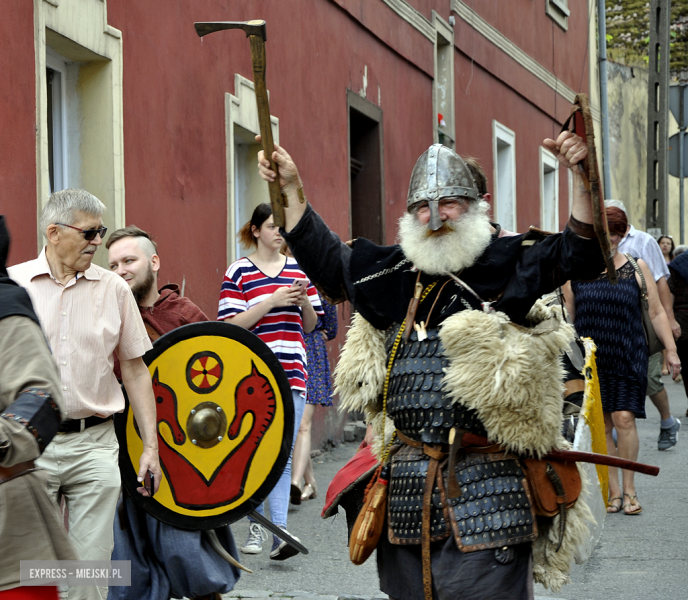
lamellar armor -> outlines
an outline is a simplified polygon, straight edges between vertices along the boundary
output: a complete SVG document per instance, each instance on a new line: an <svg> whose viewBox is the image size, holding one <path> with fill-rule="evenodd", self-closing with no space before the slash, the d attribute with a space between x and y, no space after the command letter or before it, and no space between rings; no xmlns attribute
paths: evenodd
<svg viewBox="0 0 688 600"><path fill-rule="evenodd" d="M465 552L512 545L534 540L538 534L522 469L515 456L502 452L460 451L455 464L455 476L461 490L460 496L451 499L447 493L449 472L447 456L450 430L455 427L486 438L486 430L475 412L452 400L443 388L444 371L448 365L437 328L429 328L426 339L419 342L415 331L407 342L399 344L390 373L387 402L387 411L403 441L392 455L388 507L389 539L395 544L421 544L422 516L427 474L432 460L440 460L438 474L432 488L430 514L430 541L445 539L453 533L458 547ZM388 357L400 328L396 325L389 329L386 344Z"/></svg>

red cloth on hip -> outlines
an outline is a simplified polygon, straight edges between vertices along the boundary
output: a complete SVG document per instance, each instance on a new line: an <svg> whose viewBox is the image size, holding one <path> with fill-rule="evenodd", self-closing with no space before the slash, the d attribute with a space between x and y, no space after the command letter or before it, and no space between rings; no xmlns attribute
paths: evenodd
<svg viewBox="0 0 688 600"><path fill-rule="evenodd" d="M55 586L24 586L0 592L0 600L59 600L58 588Z"/></svg>

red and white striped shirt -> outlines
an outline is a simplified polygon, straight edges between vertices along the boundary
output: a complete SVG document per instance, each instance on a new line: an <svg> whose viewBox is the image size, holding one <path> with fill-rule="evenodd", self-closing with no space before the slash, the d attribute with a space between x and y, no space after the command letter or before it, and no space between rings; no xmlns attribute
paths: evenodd
<svg viewBox="0 0 688 600"><path fill-rule="evenodd" d="M222 321L237 314L248 310L271 296L278 288L291 285L295 279L306 279L306 276L293 258L288 257L281 272L275 277L267 276L247 258L243 258L229 265L224 277L221 290L217 320ZM302 309L296 305L273 308L250 329L257 336L275 353L287 375L292 389L305 391L307 378L306 366L306 355L303 334ZM317 315L324 314L317 291L309 281L307 293Z"/></svg>

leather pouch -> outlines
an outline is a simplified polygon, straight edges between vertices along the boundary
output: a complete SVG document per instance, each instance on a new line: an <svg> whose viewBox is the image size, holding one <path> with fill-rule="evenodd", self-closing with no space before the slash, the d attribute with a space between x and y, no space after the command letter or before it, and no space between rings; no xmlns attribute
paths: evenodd
<svg viewBox="0 0 688 600"><path fill-rule="evenodd" d="M380 466L374 475L371 484L367 490L363 506L354 524L350 538L349 549L351 562L356 565L361 565L368 559L377 545L384 525L387 502L388 480L388 470Z"/></svg>
<svg viewBox="0 0 688 600"><path fill-rule="evenodd" d="M561 504L565 504L567 508L572 508L581 492L582 485L579 471L575 462L569 462L549 460L521 459L521 463L532 495L534 513L539 516L553 517L559 513Z"/></svg>

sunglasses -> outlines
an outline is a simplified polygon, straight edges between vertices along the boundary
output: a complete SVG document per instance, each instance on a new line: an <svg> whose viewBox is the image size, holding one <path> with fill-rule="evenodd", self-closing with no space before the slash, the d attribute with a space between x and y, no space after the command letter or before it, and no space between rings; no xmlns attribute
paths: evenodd
<svg viewBox="0 0 688 600"><path fill-rule="evenodd" d="M101 227L97 229L93 229L85 230L80 228L65 224L61 223L55 223L58 225L68 227L76 230L80 232L84 235L85 240L90 241L94 240L97 235L100 235L101 240L103 239L107 231L107 227Z"/></svg>

